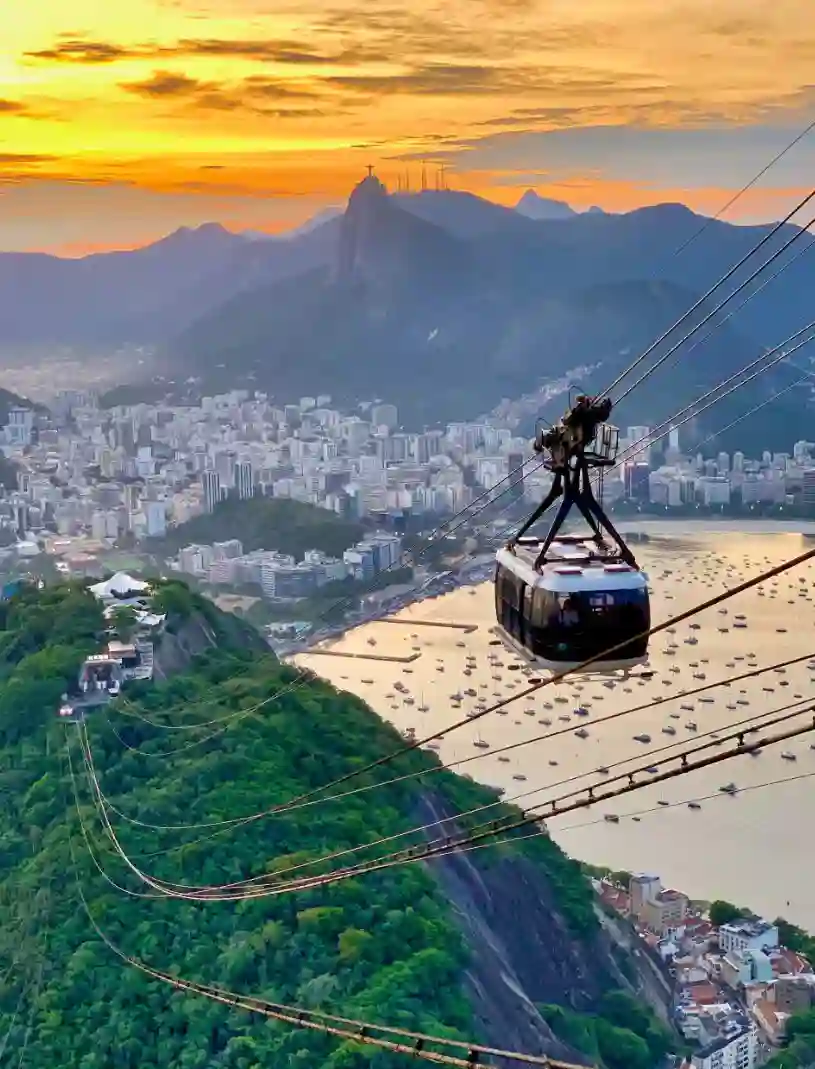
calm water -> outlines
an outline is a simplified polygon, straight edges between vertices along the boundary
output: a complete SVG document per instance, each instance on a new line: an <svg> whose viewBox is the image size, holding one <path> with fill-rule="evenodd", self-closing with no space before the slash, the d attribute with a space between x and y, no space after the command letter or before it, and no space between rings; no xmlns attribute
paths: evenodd
<svg viewBox="0 0 815 1069"><path fill-rule="evenodd" d="M651 640L652 680L617 681L611 690L599 678L573 678L508 706L505 715L491 714L441 740L438 752L444 763L475 758L459 768L482 782L502 787L526 809L603 777L595 769L623 762L612 774L645 764L649 749L687 744L695 738L686 723L696 722L699 734L772 712L800 697L815 696L815 669L802 664L706 692L707 703L679 692L750 669L748 660L762 665L801 655L815 655L815 565L809 563L724 604L727 613L712 609ZM815 819L815 732L764 751L759 757L744 756L551 821L550 833L574 857L619 868L651 871L695 898L724 897L775 917L779 913L815 931L815 852L810 847ZM305 654L298 661L362 698L399 729L414 727L421 738L458 720L481 699L488 704L522 689L525 677L507 667L516 661L501 647L491 647L493 615L491 583L413 606L398 617L404 624L375 623L355 629L329 648L345 652L419 658L407 664ZM793 533L735 532L699 525L667 528L645 523L632 526L673 534L636 549L653 585L652 617L655 624L814 545ZM485 740L492 749L566 727L568 732L499 757L473 744ZM662 697L660 708L631 713L604 725L593 720ZM476 624L474 632L417 625L421 621ZM477 691L454 710L450 695L469 689ZM743 791L736 797L723 796L717 789L732 781ZM633 740L640 732L651 735L650 747ZM736 614L746 617L746 629L734 628ZM589 717L574 716L575 706L588 707ZM619 824L605 822L604 813L618 814ZM582 726L590 733L584 740L572 733ZM779 778L789 782L746 790ZM699 811L686 807L690 800L699 800ZM794 761L782 759L782 750L796 755ZM407 695L393 688L404 683Z"/></svg>

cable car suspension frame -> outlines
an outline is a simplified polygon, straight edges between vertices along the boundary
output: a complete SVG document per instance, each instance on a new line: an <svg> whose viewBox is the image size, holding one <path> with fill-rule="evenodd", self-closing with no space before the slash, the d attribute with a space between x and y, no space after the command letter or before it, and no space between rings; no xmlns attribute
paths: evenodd
<svg viewBox="0 0 815 1069"><path fill-rule="evenodd" d="M549 455L542 465L553 473L554 479L550 491L505 547L512 553L518 544L541 545L534 565L536 572L541 570L551 546L572 508L576 507L589 526L601 557L612 557L604 532L610 537L616 547L619 558L635 570L638 566L634 556L594 495L590 479L591 469L603 470L615 465L619 442L619 430L607 423L612 407L612 400L580 395L574 404L559 422L547 430L539 430L533 444L534 452ZM562 497L560 507L543 541L537 538L524 538L526 532ZM560 535L559 542L586 542L586 537Z"/></svg>

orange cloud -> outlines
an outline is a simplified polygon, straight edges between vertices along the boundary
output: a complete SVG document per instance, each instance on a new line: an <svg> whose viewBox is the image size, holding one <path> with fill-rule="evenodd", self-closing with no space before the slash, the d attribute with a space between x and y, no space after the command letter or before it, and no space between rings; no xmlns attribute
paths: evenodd
<svg viewBox="0 0 815 1069"><path fill-rule="evenodd" d="M146 190L252 197L307 196L333 200L346 194L367 162L378 163L381 175L390 182L424 157L445 159L453 182L506 203L519 191L506 183L537 169L536 188L584 206L594 203L615 210L672 198L709 211L719 188L735 183L702 154L698 159L698 189L684 190L673 175L660 184L645 173L620 175L583 161L548 176L544 162L508 164L500 158L486 167L473 158L471 148L489 135L598 127L679 130L722 125L796 124L812 101L815 37L810 0L662 0L583 0L542 5L530 0L414 0L410 6L387 0L363 6L353 0L122 0L102 6L94 0L41 0L0 9L0 138L15 151L0 159L0 182L130 183ZM774 182L779 191L752 192L739 209L746 213L772 212L796 179L786 173ZM767 160L758 144L754 170Z"/></svg>

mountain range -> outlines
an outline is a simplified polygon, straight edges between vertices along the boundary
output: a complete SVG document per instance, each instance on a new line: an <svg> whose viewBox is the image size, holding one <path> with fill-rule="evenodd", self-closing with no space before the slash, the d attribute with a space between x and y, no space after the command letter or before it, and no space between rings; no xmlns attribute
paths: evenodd
<svg viewBox="0 0 815 1069"><path fill-rule="evenodd" d="M528 192L513 210L467 193L439 190L391 195L371 176L356 187L343 213L332 210L287 235L235 234L216 224L181 229L146 248L66 260L42 254L0 253L0 332L7 345L69 344L89 347L132 342L155 347L164 380L195 379L203 389L252 384L282 401L319 390L346 404L381 396L393 401L410 425L472 417L583 364L595 369L579 387L598 390L681 315L768 232L768 227L736 226L698 216L681 205L667 204L623 214L580 212ZM617 422L653 424L803 325L815 277L812 257L803 255L692 353L672 359L626 400ZM749 428L767 448L788 448L809 426L808 390L791 392L756 416ZM796 373L783 366L748 385L700 422L699 434L725 424L794 380ZM766 244L759 261L797 231L787 225ZM718 295L700 306L696 321L713 308ZM730 282L731 288L746 278L753 261ZM812 239L805 234L787 258Z"/></svg>

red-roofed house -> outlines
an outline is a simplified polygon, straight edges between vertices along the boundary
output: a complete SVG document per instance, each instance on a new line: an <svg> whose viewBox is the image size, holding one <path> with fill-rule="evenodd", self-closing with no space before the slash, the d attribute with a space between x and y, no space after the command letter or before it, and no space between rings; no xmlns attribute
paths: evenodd
<svg viewBox="0 0 815 1069"><path fill-rule="evenodd" d="M626 891L603 879L599 884L599 897L603 903L621 915L628 915L630 911L630 897Z"/></svg>
<svg viewBox="0 0 815 1069"><path fill-rule="evenodd" d="M770 951L769 955L775 976L794 976L810 972L810 966L806 959L799 954L786 948L778 948Z"/></svg>
<svg viewBox="0 0 815 1069"><path fill-rule="evenodd" d="M695 1004L700 1006L709 1005L716 1005L721 1001L721 997L716 987L711 982L702 982L689 985L685 990L685 992Z"/></svg>
<svg viewBox="0 0 815 1069"><path fill-rule="evenodd" d="M752 1014L757 1024L768 1040L774 1046L779 1046L784 1039L786 1023L790 1015L780 1010L772 1002L765 998L757 1000L752 1007Z"/></svg>

